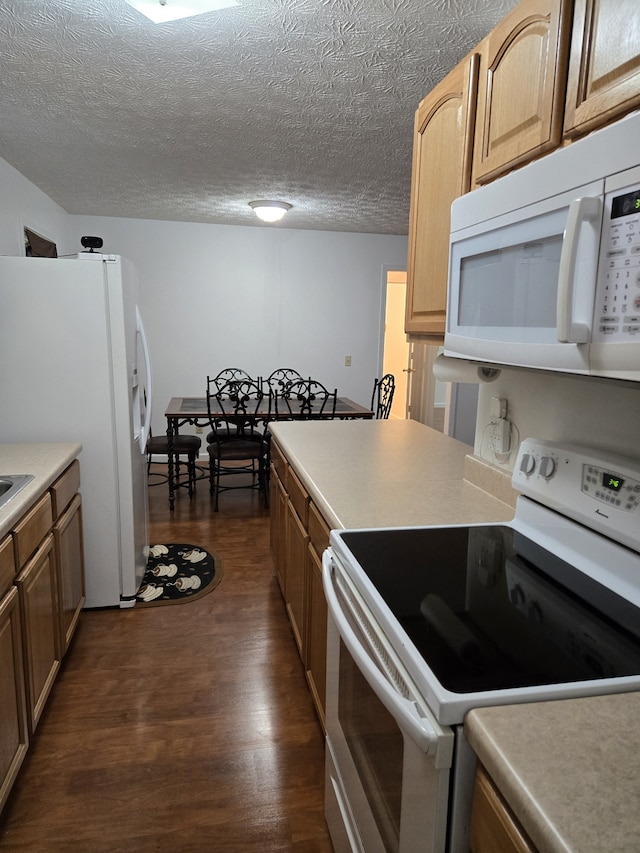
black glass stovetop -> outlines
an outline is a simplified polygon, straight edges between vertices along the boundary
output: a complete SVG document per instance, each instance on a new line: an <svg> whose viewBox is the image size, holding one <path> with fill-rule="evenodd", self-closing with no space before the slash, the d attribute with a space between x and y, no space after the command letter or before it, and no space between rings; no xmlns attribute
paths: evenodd
<svg viewBox="0 0 640 853"><path fill-rule="evenodd" d="M635 606L506 525L469 527L399 529L345 532L339 535L441 684L449 691L461 693L554 684L640 674L640 612Z"/></svg>

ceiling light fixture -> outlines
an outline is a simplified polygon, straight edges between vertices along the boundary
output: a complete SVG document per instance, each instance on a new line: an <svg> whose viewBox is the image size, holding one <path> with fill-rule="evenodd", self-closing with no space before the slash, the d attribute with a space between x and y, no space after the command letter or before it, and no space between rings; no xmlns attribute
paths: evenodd
<svg viewBox="0 0 640 853"><path fill-rule="evenodd" d="M208 12L238 5L237 0L124 0L131 6L157 24L198 15Z"/></svg>
<svg viewBox="0 0 640 853"><path fill-rule="evenodd" d="M280 220L284 216L286 212L292 208L292 205L286 202L276 201L253 201L248 203L260 219L266 222L275 222Z"/></svg>

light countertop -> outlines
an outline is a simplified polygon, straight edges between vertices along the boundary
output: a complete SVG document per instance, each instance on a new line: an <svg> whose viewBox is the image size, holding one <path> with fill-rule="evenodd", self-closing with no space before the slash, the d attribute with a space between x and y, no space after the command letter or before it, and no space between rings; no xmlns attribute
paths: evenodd
<svg viewBox="0 0 640 853"><path fill-rule="evenodd" d="M82 448L80 443L30 443L26 444L0 444L0 475L34 474L34 478L6 504L0 508L0 538L9 532L30 506L57 478L79 454Z"/></svg>
<svg viewBox="0 0 640 853"><path fill-rule="evenodd" d="M543 853L635 853L640 850L640 767L637 760L640 755L640 692L615 695L479 709L469 712L465 720L465 732L472 747L536 847Z"/></svg>
<svg viewBox="0 0 640 853"><path fill-rule="evenodd" d="M473 448L412 420L274 422L270 427L277 442L295 469L310 495L332 528L361 528L507 521L513 517L513 496L508 477L497 471L487 471L480 462L474 467L467 458ZM489 480L496 483L501 500L489 493Z"/></svg>

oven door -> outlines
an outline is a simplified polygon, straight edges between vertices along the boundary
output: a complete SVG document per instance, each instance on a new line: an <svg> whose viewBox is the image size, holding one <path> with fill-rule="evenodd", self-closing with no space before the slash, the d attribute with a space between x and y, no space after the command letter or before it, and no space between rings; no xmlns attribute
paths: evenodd
<svg viewBox="0 0 640 853"><path fill-rule="evenodd" d="M451 730L438 724L357 591L329 548L323 556L323 581L328 605L327 700L326 816L336 853L347 851L374 853L381 851L445 851L449 781L454 736Z"/></svg>

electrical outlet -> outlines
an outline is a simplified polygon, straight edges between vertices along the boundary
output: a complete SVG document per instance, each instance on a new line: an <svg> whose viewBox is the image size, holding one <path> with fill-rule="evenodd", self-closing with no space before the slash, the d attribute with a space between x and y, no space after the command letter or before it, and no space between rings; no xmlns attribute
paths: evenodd
<svg viewBox="0 0 640 853"><path fill-rule="evenodd" d="M507 454L510 452L511 438L511 424L507 419L502 418L491 424L490 442L491 448L495 454Z"/></svg>
<svg viewBox="0 0 640 853"><path fill-rule="evenodd" d="M195 430L196 434L202 434L203 432L203 427L198 425L197 425Z"/></svg>
<svg viewBox="0 0 640 853"><path fill-rule="evenodd" d="M345 367L350 367L352 362L352 358L350 355L346 355L344 361Z"/></svg>

